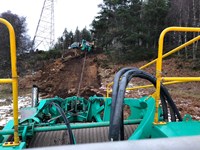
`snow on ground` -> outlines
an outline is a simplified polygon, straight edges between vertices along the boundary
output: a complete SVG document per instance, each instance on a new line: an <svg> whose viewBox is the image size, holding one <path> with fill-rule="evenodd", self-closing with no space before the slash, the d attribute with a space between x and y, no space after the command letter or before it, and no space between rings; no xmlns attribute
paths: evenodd
<svg viewBox="0 0 200 150"><path fill-rule="evenodd" d="M13 119L13 104L11 102L11 98L7 98L9 99L0 99L0 126L4 126L9 120ZM18 97L18 102L19 114L20 116L20 109L26 107L31 106L31 97L27 96L23 97Z"/></svg>

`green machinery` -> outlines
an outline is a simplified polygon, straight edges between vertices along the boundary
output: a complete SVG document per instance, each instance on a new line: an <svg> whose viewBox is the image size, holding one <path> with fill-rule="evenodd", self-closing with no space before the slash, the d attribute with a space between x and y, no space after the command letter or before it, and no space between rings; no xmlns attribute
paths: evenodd
<svg viewBox="0 0 200 150"><path fill-rule="evenodd" d="M0 79L0 83L11 83L13 88L13 119L8 122L0 132L0 149L20 149L60 145L68 145L84 143L90 143L105 142L112 143L112 141L122 141L124 140L133 141L141 139L157 139L166 137L199 136L200 134L200 121L192 120L190 115L187 114L182 118L176 106L164 85L183 82L196 81L200 81L200 77L162 77L162 59L200 39L200 36L193 39L163 55L163 42L165 34L170 31L191 32L200 32L200 28L191 28L171 27L164 30L161 34L159 41L158 59L157 59L138 69L133 67L121 69L115 76L113 83L109 84L112 88L112 96L109 98L110 88L107 91L107 97L92 96L87 99L77 96L64 98L56 97L38 100L38 90L36 86L33 87L33 101L31 107L20 109L21 117L18 119L18 83L16 63L15 33L10 23L3 19L0 19L0 22L6 25L9 30L10 38L12 78L4 79ZM142 88L155 86L155 92L151 95L138 98L126 98L125 95L126 87L132 78L141 78L149 81L153 84L135 88ZM154 63L156 61L156 77L142 70L144 68ZM129 113L128 117L124 118L123 113L125 107L129 108Z"/></svg>

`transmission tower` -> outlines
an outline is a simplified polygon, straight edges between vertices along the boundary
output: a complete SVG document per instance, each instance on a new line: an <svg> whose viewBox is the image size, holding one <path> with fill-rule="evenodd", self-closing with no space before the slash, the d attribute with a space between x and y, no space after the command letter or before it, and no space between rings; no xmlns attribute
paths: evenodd
<svg viewBox="0 0 200 150"><path fill-rule="evenodd" d="M55 35L54 26L54 0L44 0L43 6L42 9L40 16L35 33L33 40L33 50L38 49L44 50L48 50L53 47Z"/></svg>

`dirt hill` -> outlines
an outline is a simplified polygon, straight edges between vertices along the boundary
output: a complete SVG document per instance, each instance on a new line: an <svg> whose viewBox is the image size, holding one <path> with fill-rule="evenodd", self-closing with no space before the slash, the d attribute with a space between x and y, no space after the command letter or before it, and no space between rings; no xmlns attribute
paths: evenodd
<svg viewBox="0 0 200 150"><path fill-rule="evenodd" d="M114 75L120 68L130 66L138 68L147 63L146 61L141 62L128 64L124 65L119 65L107 64L104 62L109 62L107 57L103 54L90 53L86 55L86 60L85 58L85 54L77 50L71 50L63 53L61 57L51 60L46 61L36 62L36 68L34 72L28 71L29 73L24 76L20 76L20 80L19 85L21 89L31 88L33 84L37 85L40 89L41 97L48 97L59 96L64 98L69 96L73 96L77 95L78 89L80 83L82 70L84 62L85 60L85 67L83 71L83 76L82 81L80 87L80 96L86 97L96 95L106 95L106 88L107 84L113 81ZM200 119L200 97L199 90L200 82L193 82L188 84L187 83L183 83L175 85L171 85L167 86L168 89L182 114L188 113L193 115L193 118ZM194 70L191 69L191 62L184 62L183 60L176 58L171 58L164 61L163 68L163 76L199 76L200 71ZM140 89L133 91L128 91L126 96L138 97L146 95L152 94L153 89L146 89L142 90ZM155 75L155 65L151 66L144 70ZM140 81L131 85L138 85L146 83Z"/></svg>
<svg viewBox="0 0 200 150"><path fill-rule="evenodd" d="M47 97L58 96L63 98L74 95L77 95L79 85L80 87L80 96L87 96L100 93L96 90L101 87L101 77L99 73L99 70L101 67L99 62L102 61L105 57L104 55L100 54L97 55L89 53L85 55L84 53L79 50L71 50L64 53L61 58L58 58L50 61L42 62L43 63L42 67L35 72L24 76L20 80L19 84L20 88L30 88L33 84L38 86L40 90L42 97ZM84 60L85 62L85 66L83 69ZM81 72L82 74L82 83L81 80Z"/></svg>

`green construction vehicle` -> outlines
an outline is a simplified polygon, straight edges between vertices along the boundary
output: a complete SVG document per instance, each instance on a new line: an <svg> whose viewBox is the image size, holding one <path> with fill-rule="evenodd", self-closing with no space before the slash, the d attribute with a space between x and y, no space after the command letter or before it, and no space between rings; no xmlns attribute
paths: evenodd
<svg viewBox="0 0 200 150"><path fill-rule="evenodd" d="M89 42L84 39L83 39L80 45L79 42L76 42L72 43L70 47L68 48L71 49L79 49L80 47L81 51L90 52L92 48L92 46Z"/></svg>
<svg viewBox="0 0 200 150"><path fill-rule="evenodd" d="M81 50L86 52L90 52L92 48L92 44L91 46L90 43L84 39L83 38L81 46Z"/></svg>

